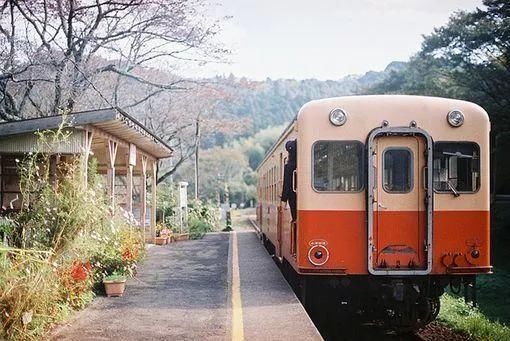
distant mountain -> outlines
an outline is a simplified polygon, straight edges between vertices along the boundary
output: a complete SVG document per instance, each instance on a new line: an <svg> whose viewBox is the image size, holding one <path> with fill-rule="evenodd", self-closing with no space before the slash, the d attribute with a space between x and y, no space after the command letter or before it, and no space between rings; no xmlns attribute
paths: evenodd
<svg viewBox="0 0 510 341"><path fill-rule="evenodd" d="M359 94L363 94L367 88L383 81L391 72L405 68L406 62L393 61L382 71L370 71L362 75L350 75L338 80L328 80L324 81L315 79L296 80L292 79L281 79L273 80L268 78L264 81L249 82L244 78L235 78L232 74L226 81L233 86L230 91L234 92L233 99L223 101L218 107L223 116L229 116L233 119L240 118L249 120L252 124L243 135L247 136L267 127L285 124L293 119L303 104L311 100L325 98ZM212 145L223 144L229 139L219 133L205 144Z"/></svg>

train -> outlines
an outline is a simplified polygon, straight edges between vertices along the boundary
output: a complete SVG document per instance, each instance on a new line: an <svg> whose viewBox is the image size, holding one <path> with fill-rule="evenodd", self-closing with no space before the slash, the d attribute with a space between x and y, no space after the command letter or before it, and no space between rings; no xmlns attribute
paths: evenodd
<svg viewBox="0 0 510 341"><path fill-rule="evenodd" d="M268 152L257 168L257 198L256 220L262 240L295 286L302 301L334 302L343 311L368 316L399 330L416 330L436 319L440 309L440 297L447 288L476 300L476 276L492 273L490 254L490 123L488 113L475 103L439 97L397 95L369 95L340 97L314 100L305 104ZM291 215L292 206L281 200L284 182L291 183L295 196L295 218ZM291 140L297 145L295 167L291 172L284 171L290 155L285 147Z"/></svg>

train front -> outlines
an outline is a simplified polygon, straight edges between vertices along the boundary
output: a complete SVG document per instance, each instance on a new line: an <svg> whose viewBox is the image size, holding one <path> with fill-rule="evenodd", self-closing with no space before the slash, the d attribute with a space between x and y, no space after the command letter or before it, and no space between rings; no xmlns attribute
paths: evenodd
<svg viewBox="0 0 510 341"><path fill-rule="evenodd" d="M477 274L490 273L489 162L489 139L490 125L487 113L477 105L463 101L419 96L357 96L313 101L304 106L297 118L298 144L297 194L298 214L298 246L296 262L297 272L308 277L319 290L330 290L346 308L381 317L400 327L416 328L433 320L439 311L439 298L446 285L457 291L462 284L471 289Z"/></svg>

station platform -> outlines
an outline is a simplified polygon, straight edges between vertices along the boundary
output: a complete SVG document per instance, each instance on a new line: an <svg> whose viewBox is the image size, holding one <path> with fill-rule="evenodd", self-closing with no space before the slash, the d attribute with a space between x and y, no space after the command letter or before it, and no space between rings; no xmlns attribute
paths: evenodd
<svg viewBox="0 0 510 341"><path fill-rule="evenodd" d="M259 340L322 340L321 336L287 282L263 246L254 231L245 230L236 232L231 237L231 249L235 248L234 243L237 243L240 284L240 294L241 298L243 331L244 337L240 337L233 331L232 335L234 339ZM233 318L236 318L236 303L234 298L232 302ZM236 260L232 258L233 269L232 280L235 284L235 266ZM232 294L235 295L236 285L232 289ZM236 252L231 252L232 257L236 257ZM232 326L236 325L234 320Z"/></svg>
<svg viewBox="0 0 510 341"><path fill-rule="evenodd" d="M235 232L208 233L203 239L177 242L164 246L151 246L135 278L128 280L124 296L116 298L96 297L90 306L74 315L68 322L55 328L50 338L54 340L323 340L290 287L252 229L248 219L238 219L234 224Z"/></svg>

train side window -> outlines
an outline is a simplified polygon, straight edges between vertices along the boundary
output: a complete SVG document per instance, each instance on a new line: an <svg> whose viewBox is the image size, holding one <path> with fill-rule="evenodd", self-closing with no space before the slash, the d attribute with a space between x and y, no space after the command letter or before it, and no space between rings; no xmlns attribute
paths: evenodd
<svg viewBox="0 0 510 341"><path fill-rule="evenodd" d="M467 193L472 193L477 191L480 186L480 148L476 143L470 142L437 142L434 144L433 163L433 178L434 190L438 192L447 192L456 194L460 192Z"/></svg>
<svg viewBox="0 0 510 341"><path fill-rule="evenodd" d="M363 144L358 141L316 141L313 146L313 187L316 191L323 192L358 192L362 190L363 184L362 180L363 176Z"/></svg>
<svg viewBox="0 0 510 341"><path fill-rule="evenodd" d="M393 193L406 193L411 191L413 187L413 167L412 152L406 148L388 148L383 153L383 187L386 192Z"/></svg>

